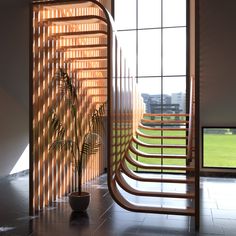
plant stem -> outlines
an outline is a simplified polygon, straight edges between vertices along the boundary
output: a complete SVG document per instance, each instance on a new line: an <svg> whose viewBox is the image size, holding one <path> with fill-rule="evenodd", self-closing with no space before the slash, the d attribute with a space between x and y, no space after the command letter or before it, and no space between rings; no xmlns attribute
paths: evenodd
<svg viewBox="0 0 236 236"><path fill-rule="evenodd" d="M75 129L75 137L77 149L78 163L77 161L78 165L77 167L78 173L78 189L79 195L81 195L82 189L82 158L79 145L79 141L78 132L77 121L76 108L75 110L73 106L74 123Z"/></svg>
<svg viewBox="0 0 236 236"><path fill-rule="evenodd" d="M78 190L80 196L82 192L82 157L78 163Z"/></svg>

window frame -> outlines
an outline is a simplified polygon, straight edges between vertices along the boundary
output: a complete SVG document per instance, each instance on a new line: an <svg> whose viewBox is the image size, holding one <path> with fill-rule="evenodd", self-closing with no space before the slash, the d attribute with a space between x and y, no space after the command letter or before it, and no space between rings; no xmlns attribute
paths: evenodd
<svg viewBox="0 0 236 236"><path fill-rule="evenodd" d="M200 168L200 172L202 176L214 176L221 177L219 176L231 177L235 177L236 175L236 167L216 167L204 166L204 129L211 129L209 128L216 129L236 129L236 126L202 126L201 129L201 140L202 146L201 144L202 150L201 148Z"/></svg>
<svg viewBox="0 0 236 236"><path fill-rule="evenodd" d="M136 81L138 82L139 79L144 78L160 77L161 79L161 96L163 97L164 93L163 85L164 83L164 79L167 77L183 77L183 75L186 79L185 94L186 94L185 103L185 112L187 113L189 112L189 108L190 78L190 0L185 0L186 2L186 25L184 26L166 26L168 27L163 26L163 2L166 0L161 0L161 5L162 9L161 10L162 14L161 18L161 27L147 28L138 28L138 13L139 11L138 0L136 0L136 28L134 29L118 29L117 32L124 31L135 31L136 35L136 59L135 57L136 63L136 70L134 74L135 74ZM170 29L173 28L184 28L182 27L186 28L186 71L184 75L177 74L169 75L165 75L163 72L163 30L166 28ZM161 35L162 39L161 48L162 53L161 54L161 74L159 75L140 75L138 65L139 67L139 55L138 51L139 43L139 39L138 34L140 30L146 30L148 29L157 29L161 30ZM115 2L120 0L112 0L112 2L113 16L115 20ZM161 105L163 105L163 99L161 101Z"/></svg>

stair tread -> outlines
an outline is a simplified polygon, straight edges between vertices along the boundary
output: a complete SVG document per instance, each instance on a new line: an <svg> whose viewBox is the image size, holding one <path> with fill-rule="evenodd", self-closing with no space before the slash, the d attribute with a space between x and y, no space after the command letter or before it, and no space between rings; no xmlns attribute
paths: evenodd
<svg viewBox="0 0 236 236"><path fill-rule="evenodd" d="M189 122L186 120L153 120L145 119L141 119L142 124L143 123L147 123L158 124L160 123L161 124L185 124Z"/></svg>
<svg viewBox="0 0 236 236"><path fill-rule="evenodd" d="M99 21L106 23L106 19L100 16L96 15L84 15L80 16L68 16L64 17L48 18L44 20L44 23L49 23L47 22L54 24L66 23L73 24L80 23L78 24L85 23L93 23Z"/></svg>
<svg viewBox="0 0 236 236"><path fill-rule="evenodd" d="M142 152L144 151L141 151L136 148L131 144L129 147L130 152L131 151L135 154L143 157L152 158L167 158L186 159L187 157L187 155L183 154L167 154L151 153L153 154Z"/></svg>
<svg viewBox="0 0 236 236"><path fill-rule="evenodd" d="M170 131L185 131L189 130L186 128L180 127L182 128L176 127L177 128L171 127L165 127L167 126L163 127L158 127L146 126L140 123L139 122L139 126L137 127L142 128L148 130L155 130Z"/></svg>
<svg viewBox="0 0 236 236"><path fill-rule="evenodd" d="M121 168L124 173L129 177L135 180L143 182L152 182L159 183L157 182L166 183L173 183L186 184L195 183L195 181L194 177L178 178L167 178L162 176L160 177L148 177L135 172L130 169L129 168L127 165L127 161L126 163L124 159L123 160L121 163Z"/></svg>
<svg viewBox="0 0 236 236"><path fill-rule="evenodd" d="M140 131L138 131L137 129L136 134L141 136L144 137L148 138L161 139L186 139L189 137L185 136L169 136L163 135L165 136L157 135L153 135L145 134Z"/></svg>
<svg viewBox="0 0 236 236"><path fill-rule="evenodd" d="M51 38L52 37L62 37L79 36L77 37L82 36L98 36L107 35L107 32L102 30L95 30L93 31L87 31L71 32L56 33L52 34Z"/></svg>
<svg viewBox="0 0 236 236"><path fill-rule="evenodd" d="M96 61L107 60L107 57L105 56L99 56L95 57L79 57L69 58L65 61Z"/></svg>
<svg viewBox="0 0 236 236"><path fill-rule="evenodd" d="M167 165L149 164L143 163L132 158L130 154L128 153L125 154L125 159L131 164L136 167L143 169L162 170L179 170L190 171L194 171L194 167L187 166L173 165Z"/></svg>
<svg viewBox="0 0 236 236"><path fill-rule="evenodd" d="M186 117L190 115L186 113L173 114L163 113L162 113L144 113L143 116L159 117L181 117L185 116Z"/></svg>
<svg viewBox="0 0 236 236"><path fill-rule="evenodd" d="M136 196L144 196L155 197L174 198L182 198L191 199L195 198L195 196L194 192L186 192L182 193L178 192L162 192L154 191L140 190L135 188L128 184L119 170L116 173L116 179L120 186L127 192Z"/></svg>
<svg viewBox="0 0 236 236"><path fill-rule="evenodd" d="M102 81L102 80L106 82L107 81L107 77L105 76L103 77L93 77L95 78L91 77L87 77L89 78L84 77L80 77L80 79L82 83L84 82L87 83L85 82L90 81L97 80Z"/></svg>
<svg viewBox="0 0 236 236"><path fill-rule="evenodd" d="M107 67L94 67L88 68L90 67L85 67L83 68L76 68L75 71L81 71L81 70L85 71L83 70L88 71L97 71L95 70L99 71L102 71L107 70Z"/></svg>
<svg viewBox="0 0 236 236"><path fill-rule="evenodd" d="M110 186L113 193L116 198L116 201L118 201L122 207L130 211L139 212L150 213L154 213L174 215L187 215L194 216L195 214L195 209L193 208L179 208L173 207L167 208L169 207L164 207L136 204L132 202L132 203L125 199L116 186L116 181L114 180L112 180L112 182Z"/></svg>
<svg viewBox="0 0 236 236"><path fill-rule="evenodd" d="M107 48L107 44L90 44L86 45L76 45L64 46L59 49L63 50L72 49L77 49L77 50L81 49L82 50L87 49L85 50L92 49L105 49Z"/></svg>
<svg viewBox="0 0 236 236"><path fill-rule="evenodd" d="M107 87L107 85L103 85L105 86L88 86L87 85L86 90L95 89L106 89Z"/></svg>
<svg viewBox="0 0 236 236"><path fill-rule="evenodd" d="M146 143L140 140L133 136L132 140L137 144L145 147L156 148L187 148L187 145L183 145L177 144L179 145L169 144L152 144Z"/></svg>
<svg viewBox="0 0 236 236"><path fill-rule="evenodd" d="M68 4L68 2L60 2L60 5L51 4L47 4L43 7L46 9L59 9L63 10L69 8L69 9L72 8L86 8L94 6L94 3L93 2L89 2L84 0L82 0L79 2Z"/></svg>

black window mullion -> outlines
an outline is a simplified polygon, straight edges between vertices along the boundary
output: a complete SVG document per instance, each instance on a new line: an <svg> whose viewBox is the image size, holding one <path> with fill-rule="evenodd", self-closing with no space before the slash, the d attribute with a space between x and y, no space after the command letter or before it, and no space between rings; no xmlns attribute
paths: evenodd
<svg viewBox="0 0 236 236"><path fill-rule="evenodd" d="M163 112L163 88L164 90L163 85L163 0L161 0L161 115ZM163 158L161 158L161 165L165 164L163 162ZM161 131L161 135L162 137L164 133L162 129ZM161 139L161 145L163 145L163 139ZM161 154L163 154L163 148L161 148ZM162 168L161 170L161 174L163 172ZM161 127L163 127L163 124L161 124ZM163 120L163 117L160 118Z"/></svg>
<svg viewBox="0 0 236 236"><path fill-rule="evenodd" d="M138 67L139 57L138 59L139 52L138 48L139 44L138 29L138 0L136 0L136 59L135 57L136 61L136 83L138 83L138 79L139 73Z"/></svg>

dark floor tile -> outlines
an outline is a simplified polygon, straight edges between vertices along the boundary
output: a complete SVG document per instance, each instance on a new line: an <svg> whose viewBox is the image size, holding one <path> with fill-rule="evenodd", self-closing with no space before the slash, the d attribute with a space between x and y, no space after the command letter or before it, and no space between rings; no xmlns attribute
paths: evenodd
<svg viewBox="0 0 236 236"><path fill-rule="evenodd" d="M201 226L214 225L214 222L212 217L210 216L201 216L200 219L200 224Z"/></svg>
<svg viewBox="0 0 236 236"><path fill-rule="evenodd" d="M142 225L137 233L140 236L146 235L147 236L162 236L163 234L163 233L162 229L157 228L159 227L152 226L148 226Z"/></svg>
<svg viewBox="0 0 236 236"><path fill-rule="evenodd" d="M20 177L17 181L15 178L6 180L0 180L0 189L4 189L4 194L0 194L0 201L5 204L0 204L0 235L23 236L29 235L42 236L79 236L88 236L92 235L97 236L120 236L138 236L160 235L165 236L172 235L191 236L198 235L196 236L236 235L236 204L234 199L236 194L235 183L235 179L205 178L201 178L200 201L200 212L201 216L199 232L195 231L194 218L184 216L155 214L137 213L127 211L116 204L112 199L108 191L106 175L89 182L83 187L92 193L91 203L86 213L83 214L73 213L69 206L67 197L57 200L52 206L46 209L36 217L32 218L28 216L28 177ZM168 199L159 200L155 204L163 204L169 206L177 206L181 207L190 202L179 199L175 201ZM167 190L174 190L173 186L167 186ZM7 231L3 232L4 227L9 227ZM144 201L149 200L146 197Z"/></svg>
<svg viewBox="0 0 236 236"><path fill-rule="evenodd" d="M200 214L201 216L205 216L212 217L212 209L205 208L201 208L200 210Z"/></svg>
<svg viewBox="0 0 236 236"><path fill-rule="evenodd" d="M235 236L236 234L236 220L224 219L214 219L214 223L217 225L221 226L226 236L227 235L233 235Z"/></svg>
<svg viewBox="0 0 236 236"><path fill-rule="evenodd" d="M151 220L156 221L158 222L163 220L164 221L168 219L168 215L164 214L159 214L153 213L155 214L150 213L147 213L145 219L145 221L149 221Z"/></svg>
<svg viewBox="0 0 236 236"><path fill-rule="evenodd" d="M141 222L137 221L123 221L112 219L107 219L94 231L94 235L116 235L123 235L132 234L136 234L141 226Z"/></svg>
<svg viewBox="0 0 236 236"><path fill-rule="evenodd" d="M189 216L175 215L169 215L166 217L170 220L176 220L185 221L189 221L190 216L189 218Z"/></svg>
<svg viewBox="0 0 236 236"><path fill-rule="evenodd" d="M168 235L181 235L183 236L188 235L192 235L190 231L189 230L189 219L188 217L184 217L172 216L174 217L170 216L163 215L159 215L159 217L150 217L146 217L139 231L140 235Z"/></svg>
<svg viewBox="0 0 236 236"><path fill-rule="evenodd" d="M226 201L224 198L223 200L221 199L217 201L218 209L223 210L234 210L235 212L236 208L236 201L234 199L230 201ZM235 197L236 195L236 194L234 195Z"/></svg>
<svg viewBox="0 0 236 236"><path fill-rule="evenodd" d="M218 209L218 206L217 201L213 200L209 201L202 200L200 206L202 209Z"/></svg>
<svg viewBox="0 0 236 236"><path fill-rule="evenodd" d="M200 228L200 233L210 234L219 235L224 235L224 232L222 227L216 225L212 225L208 224L209 225L202 225Z"/></svg>
<svg viewBox="0 0 236 236"><path fill-rule="evenodd" d="M146 214L146 213L127 212L120 212L116 211L118 212L110 212L106 217L109 219L111 219L116 222L119 221L123 222L126 221L139 222L143 222L145 218Z"/></svg>
<svg viewBox="0 0 236 236"><path fill-rule="evenodd" d="M195 235L191 232L188 232L190 231L186 228L187 229L183 229L176 227L169 227L165 225L166 226L160 225L159 226L157 221L155 225L142 225L139 230L138 233L140 235L171 235L186 236L190 236Z"/></svg>

